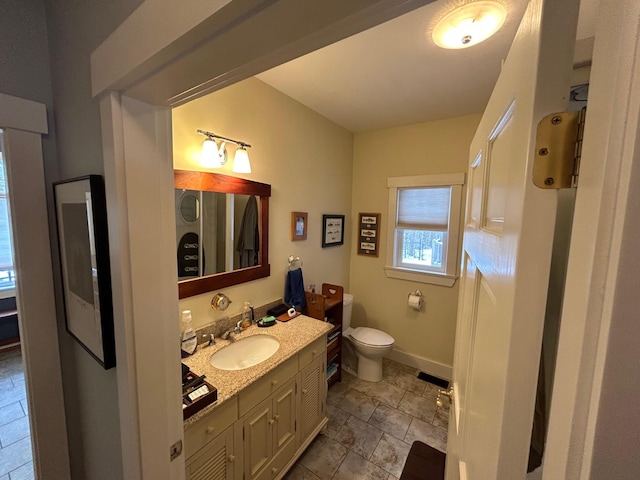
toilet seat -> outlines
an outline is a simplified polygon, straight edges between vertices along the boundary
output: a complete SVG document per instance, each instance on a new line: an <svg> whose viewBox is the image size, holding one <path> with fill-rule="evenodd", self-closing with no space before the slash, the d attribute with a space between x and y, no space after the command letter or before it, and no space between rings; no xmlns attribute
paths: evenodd
<svg viewBox="0 0 640 480"><path fill-rule="evenodd" d="M350 328L345 331L344 334L350 336L355 341L366 346L377 347L386 347L394 344L395 341L393 337L382 331L373 328L365 327L358 327L356 328Z"/></svg>

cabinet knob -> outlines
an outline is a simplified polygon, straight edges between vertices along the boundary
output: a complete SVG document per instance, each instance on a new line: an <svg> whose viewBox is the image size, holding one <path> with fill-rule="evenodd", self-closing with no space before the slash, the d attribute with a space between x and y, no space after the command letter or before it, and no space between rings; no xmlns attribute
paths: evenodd
<svg viewBox="0 0 640 480"><path fill-rule="evenodd" d="M276 386L278 382L278 380L272 380L271 383L272 386Z"/></svg>
<svg viewBox="0 0 640 480"><path fill-rule="evenodd" d="M274 417L274 418L276 422L279 418L279 414L276 414Z"/></svg>
<svg viewBox="0 0 640 480"><path fill-rule="evenodd" d="M317 350L313 349L315 350L312 350L312 356L318 355L316 354L318 353Z"/></svg>
<svg viewBox="0 0 640 480"><path fill-rule="evenodd" d="M278 472L278 468L277 467L273 467L271 470L273 474L276 474Z"/></svg>
<svg viewBox="0 0 640 480"><path fill-rule="evenodd" d="M268 423L269 425L273 425L275 421L275 419L271 418L273 419L269 419Z"/></svg>
<svg viewBox="0 0 640 480"><path fill-rule="evenodd" d="M229 455L228 459L229 463L233 463L235 460L235 455Z"/></svg>
<svg viewBox="0 0 640 480"><path fill-rule="evenodd" d="M306 394L308 393L308 389L302 389L302 394Z"/></svg>
<svg viewBox="0 0 640 480"><path fill-rule="evenodd" d="M215 427L211 426L210 426L206 428L206 434L210 435L214 433L215 431Z"/></svg>

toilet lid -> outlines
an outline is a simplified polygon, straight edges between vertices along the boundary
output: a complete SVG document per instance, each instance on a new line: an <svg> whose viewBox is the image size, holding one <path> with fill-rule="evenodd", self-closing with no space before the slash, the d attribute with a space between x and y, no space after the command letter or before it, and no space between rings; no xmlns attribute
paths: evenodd
<svg viewBox="0 0 640 480"><path fill-rule="evenodd" d="M382 331L367 327L357 327L349 332L352 338L361 343L373 346L383 346L392 345L394 342L394 338Z"/></svg>

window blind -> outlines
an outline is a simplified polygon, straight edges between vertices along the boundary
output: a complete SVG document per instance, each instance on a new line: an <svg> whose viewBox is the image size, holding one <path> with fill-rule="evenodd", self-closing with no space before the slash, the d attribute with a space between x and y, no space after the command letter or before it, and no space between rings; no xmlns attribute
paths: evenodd
<svg viewBox="0 0 640 480"><path fill-rule="evenodd" d="M404 188L398 189L398 210L396 224L396 228L414 229L434 231L446 231L448 230L451 187L425 187L423 188Z"/></svg>

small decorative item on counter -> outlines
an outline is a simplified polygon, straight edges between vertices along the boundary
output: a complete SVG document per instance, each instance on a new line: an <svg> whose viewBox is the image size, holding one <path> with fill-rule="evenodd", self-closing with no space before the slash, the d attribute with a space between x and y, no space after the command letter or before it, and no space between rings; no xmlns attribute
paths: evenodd
<svg viewBox="0 0 640 480"><path fill-rule="evenodd" d="M197 347L197 338L195 330L192 325L192 319L190 310L184 310L182 313L182 320L183 328L182 326L181 345L181 353L183 358L187 356L192 355L195 351Z"/></svg>
<svg viewBox="0 0 640 480"><path fill-rule="evenodd" d="M279 305L273 307L268 310L267 311L267 315L271 315L277 317L287 312L289 308L287 305L283 304L279 304Z"/></svg>

